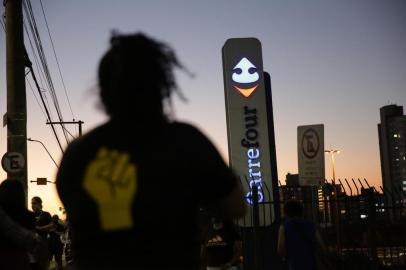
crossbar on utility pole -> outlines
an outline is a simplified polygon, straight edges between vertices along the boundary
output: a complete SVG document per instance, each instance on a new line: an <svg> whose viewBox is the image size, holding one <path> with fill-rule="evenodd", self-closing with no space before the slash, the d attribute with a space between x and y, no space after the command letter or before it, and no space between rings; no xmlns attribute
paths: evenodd
<svg viewBox="0 0 406 270"><path fill-rule="evenodd" d="M48 122L45 124L55 125L55 124L59 125L70 124L78 124L79 128L79 137L82 136L82 125L84 122L80 120L78 121L71 121L55 122Z"/></svg>
<svg viewBox="0 0 406 270"><path fill-rule="evenodd" d="M28 182L27 178L27 153L26 130L27 115L26 114L26 100L25 77L24 41L23 30L22 0L9 0L4 2L6 18L6 62L7 84L7 151L20 153L24 158L24 164L19 172L8 172L7 178L19 181L23 184L24 189L27 195Z"/></svg>

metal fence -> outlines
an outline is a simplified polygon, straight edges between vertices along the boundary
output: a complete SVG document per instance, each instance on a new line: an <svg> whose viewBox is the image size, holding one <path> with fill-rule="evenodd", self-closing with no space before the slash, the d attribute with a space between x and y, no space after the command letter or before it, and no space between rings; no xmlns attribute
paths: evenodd
<svg viewBox="0 0 406 270"><path fill-rule="evenodd" d="M370 186L366 179L339 179L335 181L325 181L317 187L304 187L296 185L283 185L279 182L279 196L267 196L273 199L259 203L254 189L251 203L247 217L238 221L244 241L244 258L248 258L244 263L244 269L260 269L277 268L274 263L266 261L275 260L276 248L277 230L284 217L272 216L274 213L283 212L283 206L286 201L294 199L302 202L304 209L304 218L313 221L316 225L328 249L333 256L338 269L352 269L348 264L355 268L360 264L361 269L406 269L406 194L400 190L385 190L379 186L379 191L374 187ZM262 193L271 192L269 187L265 185L261 187ZM273 220L273 225L269 226L268 220Z"/></svg>

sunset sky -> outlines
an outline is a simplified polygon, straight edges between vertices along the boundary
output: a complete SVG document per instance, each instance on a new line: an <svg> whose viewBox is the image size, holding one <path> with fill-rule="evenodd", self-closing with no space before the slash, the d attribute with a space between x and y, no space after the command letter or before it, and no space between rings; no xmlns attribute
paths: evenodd
<svg viewBox="0 0 406 270"><path fill-rule="evenodd" d="M210 137L227 160L227 143L221 50L226 39L237 37L256 37L262 42L264 69L271 74L276 138L276 149L279 180L284 181L286 173L298 173L296 126L321 123L325 125L325 147L342 150L336 161L336 178L366 178L372 185L381 186L381 177L377 125L379 121L379 107L390 104L406 105L406 1L400 0L350 0L330 1L320 0L192 1L183 0L161 1L102 0L84 1L42 0L74 116L70 112L51 47L39 0L31 0L48 63L65 120L79 119L85 122L84 131L90 130L107 119L98 107L96 70L101 56L106 51L111 31L116 29L124 33L142 31L155 38L169 43L176 51L180 60L195 76L191 77L181 72L177 74L180 87L189 102L184 103L175 97L176 119L194 124ZM56 160L60 160L61 153L43 114L27 83L27 109L28 113L27 136L43 142ZM57 169L41 145L33 142L28 142L28 171L29 181L44 176L53 182ZM56 197L54 185L40 186L29 184L29 197L40 195L44 201L44 207L52 213L58 213L59 202ZM0 28L0 115L6 113L6 82L5 35ZM0 155L6 152L6 127L0 130ZM326 155L326 177L331 179L331 164ZM70 132L77 136L77 128L69 126ZM6 173L0 169L0 179L6 179ZM32 52L26 37L26 46L32 58ZM3 15L4 9L1 5L0 10Z"/></svg>

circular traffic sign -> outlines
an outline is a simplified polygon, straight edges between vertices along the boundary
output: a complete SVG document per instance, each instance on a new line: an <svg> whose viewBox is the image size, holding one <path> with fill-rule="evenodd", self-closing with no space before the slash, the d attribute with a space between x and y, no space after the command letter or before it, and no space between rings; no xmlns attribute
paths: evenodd
<svg viewBox="0 0 406 270"><path fill-rule="evenodd" d="M2 168L8 173L18 173L22 171L25 166L25 159L23 155L21 153L17 152L8 152L3 155L1 162L2 166Z"/></svg>
<svg viewBox="0 0 406 270"><path fill-rule="evenodd" d="M320 148L320 139L318 134L313 128L309 128L303 133L302 140L302 152L307 158L312 159L317 156L318 153Z"/></svg>

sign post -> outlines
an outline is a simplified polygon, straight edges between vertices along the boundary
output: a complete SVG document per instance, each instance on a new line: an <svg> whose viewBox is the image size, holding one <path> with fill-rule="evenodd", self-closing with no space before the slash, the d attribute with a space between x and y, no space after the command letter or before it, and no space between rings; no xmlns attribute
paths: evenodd
<svg viewBox="0 0 406 270"><path fill-rule="evenodd" d="M275 151L274 146L271 150L269 138L267 102L267 97L264 79L261 45L258 39L252 38L234 38L226 41L222 51L227 124L230 166L240 178L245 191L246 204L253 205L253 187L256 186L260 213L259 217L261 226L269 226L275 217L273 208L269 202L273 201L273 193L274 187L272 179L277 175L272 175L270 151ZM253 227L253 221L252 214L249 210L247 215L241 222L241 226Z"/></svg>
<svg viewBox="0 0 406 270"><path fill-rule="evenodd" d="M299 172L299 186L308 186L311 191L311 208L309 209L312 216L313 220L317 220L319 215L318 192L320 185L325 179L324 138L324 125L322 124L315 125L299 126L298 129L297 136Z"/></svg>
<svg viewBox="0 0 406 270"><path fill-rule="evenodd" d="M280 216L275 144L273 118L271 82L269 74L263 71L261 42L254 38L236 38L227 40L222 51L227 124L228 144L230 166L239 177L245 192L245 200L249 207L246 216L237 222L242 228L244 243L244 269L250 270L255 269L277 269L279 261L276 250Z"/></svg>

